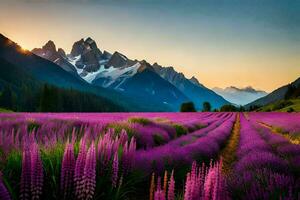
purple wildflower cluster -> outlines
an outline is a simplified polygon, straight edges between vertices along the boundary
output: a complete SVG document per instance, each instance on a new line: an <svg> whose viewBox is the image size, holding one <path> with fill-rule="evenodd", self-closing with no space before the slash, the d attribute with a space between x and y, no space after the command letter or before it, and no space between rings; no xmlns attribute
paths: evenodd
<svg viewBox="0 0 300 200"><path fill-rule="evenodd" d="M197 166L196 162L193 162L191 171L187 174L186 179L184 196L184 200L211 200L209 199L218 200L224 200L229 199L226 192L225 187L226 189L225 179L221 172L222 165L222 161L214 163L213 164L211 160L210 167L206 167L203 163L202 166Z"/></svg>
<svg viewBox="0 0 300 200"><path fill-rule="evenodd" d="M42 193L43 181L43 168L42 161L40 155L39 149L37 144L33 142L34 143L28 144L26 144L23 151L22 162L21 184L20 185L20 199L40 199Z"/></svg>
<svg viewBox="0 0 300 200"><path fill-rule="evenodd" d="M74 155L74 144L68 142L66 145L62 164L61 175L61 187L62 195L64 199L75 197L78 199L94 199L96 184L97 163L98 163L99 171L103 174L107 169L111 168L111 181L112 187L116 187L118 183L120 172L119 166L121 166L124 174L128 173L131 169L134 161L136 148L136 142L133 136L129 142L127 133L123 130L119 136L115 136L113 129L108 131L108 132L100 137L96 146L93 140L89 141L86 137L83 137L80 142L78 155L76 161ZM87 147L89 142L91 142L88 149ZM119 156L119 151L122 156Z"/></svg>
<svg viewBox="0 0 300 200"><path fill-rule="evenodd" d="M194 161L192 164L191 170L186 175L186 179L185 183L184 188L183 200L223 200L230 199L226 191L226 186L225 177L221 174L222 165L222 161L214 163L211 161L209 166L204 165L206 164L199 165ZM166 178L164 178L164 186L162 189L161 179L159 176L157 179L156 189L154 192L154 200L175 200L175 190L174 169L171 174L170 178L168 182L168 187L165 186L167 182ZM152 195L151 192L153 192L152 188L150 188L150 200ZM150 187L155 187L152 183ZM152 182L154 180L152 177Z"/></svg>

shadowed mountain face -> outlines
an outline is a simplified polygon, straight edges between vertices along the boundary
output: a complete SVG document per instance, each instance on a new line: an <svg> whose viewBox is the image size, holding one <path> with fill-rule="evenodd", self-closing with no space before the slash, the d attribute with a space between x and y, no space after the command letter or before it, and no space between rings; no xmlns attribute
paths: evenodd
<svg viewBox="0 0 300 200"><path fill-rule="evenodd" d="M13 108L19 111L40 111L39 109L41 97L45 84L51 85L51 87L55 86L54 90L62 96L67 96L78 97L83 96L91 101L81 101L75 104L79 106L78 108L74 107L71 109L63 108L67 111L78 111L82 110L89 111L93 111L92 107L97 111L104 111L108 112L113 111L125 111L126 109L117 103L112 101L104 95L105 91L100 88L93 87L88 84L76 74L72 74L67 72L57 65L51 62L22 49L18 45L2 35L0 35L0 89L2 90L8 88L16 95L14 100L18 104ZM47 51L52 51L55 49L47 49ZM70 100L69 102L73 103L76 101ZM51 111L60 111L55 109ZM47 47L51 47L51 43L50 45ZM59 102L55 100L54 102Z"/></svg>
<svg viewBox="0 0 300 200"><path fill-rule="evenodd" d="M298 87L300 86L300 78L298 78L298 79L291 83L281 87L275 90L266 96L258 99L246 105L246 108L250 108L250 106L264 106L268 104L273 103L277 101L282 100L284 99L289 87L291 86Z"/></svg>
<svg viewBox="0 0 300 200"><path fill-rule="evenodd" d="M184 74L176 72L173 67L162 67L156 63L152 66L158 74L163 78L168 81L175 86L190 99L195 103L196 107L196 109L201 110L202 108L202 104L206 101L210 102L213 108L218 108L226 104L231 104L227 101L222 97L218 95L214 92L203 85L199 83L199 81L194 77L190 78L192 79L187 79L184 75Z"/></svg>
<svg viewBox="0 0 300 200"><path fill-rule="evenodd" d="M121 111L171 111L174 109L169 105L164 105L157 101L153 101L148 104L145 104L142 99L130 96L112 89L97 86L89 83L83 79L76 73L70 73L61 66L34 54L29 51L25 51L18 45L2 35L0 35L0 57L4 64L1 64L1 74L4 75L9 72L5 68L10 65L14 67L15 71L25 72L27 73L15 73L18 74L24 74L25 78L29 76L37 83L37 87L41 87L41 84L46 83L61 88L78 90L79 91L96 95L100 98L103 105L106 109L102 110ZM59 55L61 59L64 58L62 51L55 51L55 46L50 42L41 49L34 49L39 53L50 59ZM8 77L12 77L5 80L1 80L2 86L5 84L9 84L19 78L17 74L11 73ZM68 59L63 59L64 63L68 61ZM19 89L16 86L16 91ZM74 66L73 66L76 70L78 69Z"/></svg>
<svg viewBox="0 0 300 200"><path fill-rule="evenodd" d="M225 104L229 104L229 102L211 90L202 85L195 77L188 79L181 73L176 72L173 67L163 67L155 63L152 65L144 61L132 60L119 52L115 52L112 54L106 51L101 52L93 39L89 38L85 40L82 39L74 43L70 54L63 57L65 61L72 65L80 77L90 84L107 88L113 89L127 95L140 98L146 100L150 98L154 102L171 107L173 111L178 111L180 104L187 101L193 101L196 105L197 109L202 109L202 105L204 101L209 101L212 105L213 108L218 108ZM33 52L42 57L53 61L47 54L46 52L37 52L35 49Z"/></svg>
<svg viewBox="0 0 300 200"><path fill-rule="evenodd" d="M32 50L32 53L51 61L60 66L66 71L71 73L75 75L77 75L77 71L76 71L75 67L66 60L66 55L63 49L59 48L60 49L56 50L56 47L53 41L49 41L41 48L36 48Z"/></svg>
<svg viewBox="0 0 300 200"><path fill-rule="evenodd" d="M237 105L245 105L253 101L262 97L266 96L267 94L265 91L257 90L249 86L250 87L243 88L239 88L232 86L224 89L220 88L213 88L214 91L218 94L225 98L227 100Z"/></svg>

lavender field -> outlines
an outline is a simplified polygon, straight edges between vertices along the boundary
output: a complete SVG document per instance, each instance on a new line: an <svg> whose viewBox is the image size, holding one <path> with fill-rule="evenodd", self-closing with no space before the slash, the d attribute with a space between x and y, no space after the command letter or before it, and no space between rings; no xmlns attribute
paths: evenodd
<svg viewBox="0 0 300 200"><path fill-rule="evenodd" d="M267 199L281 199L285 200L300 199L300 113L257 113L203 112L201 113L76 113L63 114L41 113L22 113L0 114L0 199L78 199L83 200L87 199L188 200Z"/></svg>

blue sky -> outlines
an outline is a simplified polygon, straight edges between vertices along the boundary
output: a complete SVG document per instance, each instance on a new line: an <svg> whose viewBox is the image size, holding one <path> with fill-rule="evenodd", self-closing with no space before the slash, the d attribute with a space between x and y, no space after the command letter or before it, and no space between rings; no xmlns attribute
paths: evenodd
<svg viewBox="0 0 300 200"><path fill-rule="evenodd" d="M179 71L184 72L187 77L196 76L200 82L209 87L224 87L232 85L239 87L251 86L269 91L300 77L300 0L164 0L75 0L56 1L46 0L0 0L0 31L26 48L30 49L41 46L50 39L54 41L56 45L70 51L73 43L81 38L92 37L97 43L100 49L105 49L112 52L119 51L131 58L145 59L151 63L156 62L165 66L173 66Z"/></svg>

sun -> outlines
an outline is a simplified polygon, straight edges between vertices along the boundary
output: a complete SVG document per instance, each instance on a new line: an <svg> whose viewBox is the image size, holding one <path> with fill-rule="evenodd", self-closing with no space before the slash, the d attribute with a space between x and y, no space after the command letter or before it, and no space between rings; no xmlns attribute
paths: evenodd
<svg viewBox="0 0 300 200"><path fill-rule="evenodd" d="M21 50L25 52L28 51L26 48L22 47L21 46Z"/></svg>
<svg viewBox="0 0 300 200"><path fill-rule="evenodd" d="M23 47L19 47L21 48L19 49L21 53L25 53L24 54L28 53L29 50Z"/></svg>

